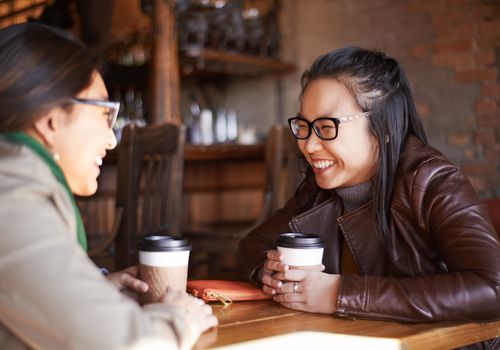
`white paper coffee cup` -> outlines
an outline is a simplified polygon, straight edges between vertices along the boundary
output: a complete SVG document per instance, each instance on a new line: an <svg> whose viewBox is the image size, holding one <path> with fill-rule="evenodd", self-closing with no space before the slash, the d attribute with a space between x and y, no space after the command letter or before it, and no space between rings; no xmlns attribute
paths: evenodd
<svg viewBox="0 0 500 350"><path fill-rule="evenodd" d="M280 251L283 257L283 262L291 268L302 269L315 269L322 265L322 260L324 248L324 242L318 235L303 233L282 233L276 242L278 251Z"/></svg>

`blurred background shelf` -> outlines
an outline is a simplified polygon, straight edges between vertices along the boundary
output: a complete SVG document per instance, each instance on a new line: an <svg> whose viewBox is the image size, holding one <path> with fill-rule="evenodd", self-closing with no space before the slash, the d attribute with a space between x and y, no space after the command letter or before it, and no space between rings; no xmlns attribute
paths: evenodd
<svg viewBox="0 0 500 350"><path fill-rule="evenodd" d="M295 68L293 64L283 62L277 59L266 57L217 50L209 48L192 47L182 50L180 57L181 72L182 76L189 77L223 78L226 77L246 77L257 78L267 76L277 76L295 71Z"/></svg>

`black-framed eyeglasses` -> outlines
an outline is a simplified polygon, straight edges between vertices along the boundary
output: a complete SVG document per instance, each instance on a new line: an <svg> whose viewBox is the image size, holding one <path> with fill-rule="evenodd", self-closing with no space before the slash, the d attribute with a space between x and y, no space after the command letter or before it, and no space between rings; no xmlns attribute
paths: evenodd
<svg viewBox="0 0 500 350"><path fill-rule="evenodd" d="M318 137L323 140L334 140L338 135L338 128L341 123L368 116L370 112L363 112L358 114L339 117L321 117L316 119L311 122L299 115L288 119L288 122L293 135L299 140L303 140L309 138L311 134L312 129Z"/></svg>
<svg viewBox="0 0 500 350"><path fill-rule="evenodd" d="M74 103L78 103L98 106L100 107L107 108L107 111L105 113L107 117L107 121L109 128L113 128L117 118L119 112L120 106L120 102L111 101L95 100L91 99L71 98L68 102Z"/></svg>

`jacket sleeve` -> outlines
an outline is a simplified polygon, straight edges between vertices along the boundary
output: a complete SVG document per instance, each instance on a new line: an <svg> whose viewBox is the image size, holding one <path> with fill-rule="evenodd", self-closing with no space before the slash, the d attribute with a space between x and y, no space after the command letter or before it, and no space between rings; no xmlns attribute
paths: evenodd
<svg viewBox="0 0 500 350"><path fill-rule="evenodd" d="M419 168L413 180L412 189L409 195L416 235L421 235L417 240L430 242L435 247L421 254L435 254L426 258L434 260L441 268L430 274L420 271L415 271L415 277L363 276L354 275L342 276L337 303L337 313L342 316L378 318L391 320L424 322L435 321L476 321L500 319L500 247L499 238L492 227L485 204L480 203L470 183L458 168L444 161L433 160Z"/></svg>
<svg viewBox="0 0 500 350"><path fill-rule="evenodd" d="M163 304L155 304L142 308L136 303L123 295L109 282L105 279L77 243L75 235L68 224L68 215L61 215L65 211L70 214L72 210L68 200L62 208L54 204L58 196L49 195L45 187L33 188L24 187L7 189L1 185L2 189L2 204L0 208L0 323L30 347L52 349L121 349L137 343L146 342L161 344L166 348L190 348L195 340L190 333L181 311ZM9 197L9 203L4 202Z"/></svg>
<svg viewBox="0 0 500 350"><path fill-rule="evenodd" d="M299 188L295 196L290 199L283 208L278 210L268 219L263 223L250 231L248 235L240 241L238 252L238 267L245 277L251 282L255 282L253 275L259 267L263 265L266 259L266 252L277 248L276 241L281 233L292 232L289 223L290 219L297 214L304 208L308 206L308 202L313 198L316 191L313 178L307 178Z"/></svg>

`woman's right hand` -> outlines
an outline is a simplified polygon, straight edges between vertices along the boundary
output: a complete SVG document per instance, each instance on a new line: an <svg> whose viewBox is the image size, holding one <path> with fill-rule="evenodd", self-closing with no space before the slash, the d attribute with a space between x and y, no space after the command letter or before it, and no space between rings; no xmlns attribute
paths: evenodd
<svg viewBox="0 0 500 350"><path fill-rule="evenodd" d="M190 296L186 293L178 291L167 291L167 293L162 297L161 302L171 305L176 308L182 310L182 316L184 317L186 326L190 328L187 333L190 338L189 340L191 344L194 344L201 334L207 330L218 325L218 320L212 313L212 308L200 299Z"/></svg>
<svg viewBox="0 0 500 350"><path fill-rule="evenodd" d="M272 295L276 295L278 291L282 286L282 282L278 279L273 278L274 274L278 272L284 272L289 270L289 266L282 262L283 257L279 251L275 250L271 250L267 252L267 259L261 269L259 269L257 278L263 283L263 291L267 294Z"/></svg>

